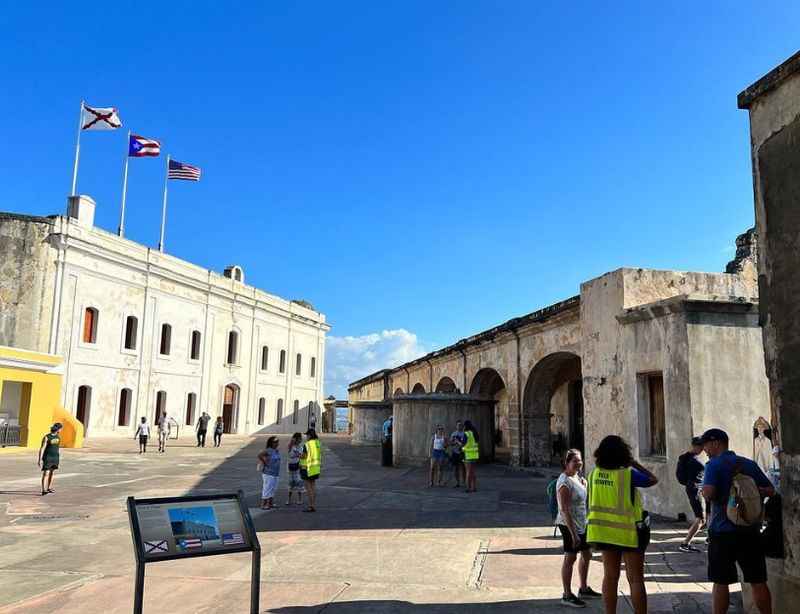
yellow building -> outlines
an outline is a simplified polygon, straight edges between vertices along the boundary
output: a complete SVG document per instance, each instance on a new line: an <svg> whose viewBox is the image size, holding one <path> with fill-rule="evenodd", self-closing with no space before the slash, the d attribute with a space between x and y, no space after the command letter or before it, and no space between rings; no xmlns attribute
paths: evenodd
<svg viewBox="0 0 800 614"><path fill-rule="evenodd" d="M61 379L61 358L54 355L0 346L0 446L37 448L53 423L62 422L61 443L62 447L82 447L84 426L60 405Z"/></svg>

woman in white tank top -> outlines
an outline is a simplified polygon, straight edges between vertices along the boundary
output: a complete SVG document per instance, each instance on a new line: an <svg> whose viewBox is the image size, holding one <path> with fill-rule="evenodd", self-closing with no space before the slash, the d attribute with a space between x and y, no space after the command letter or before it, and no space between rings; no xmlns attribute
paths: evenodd
<svg viewBox="0 0 800 614"><path fill-rule="evenodd" d="M430 466L430 476L429 487L433 487L435 479L439 486L443 486L443 476L442 467L446 457L446 437L443 425L437 425L436 429L431 439L430 450L431 465Z"/></svg>

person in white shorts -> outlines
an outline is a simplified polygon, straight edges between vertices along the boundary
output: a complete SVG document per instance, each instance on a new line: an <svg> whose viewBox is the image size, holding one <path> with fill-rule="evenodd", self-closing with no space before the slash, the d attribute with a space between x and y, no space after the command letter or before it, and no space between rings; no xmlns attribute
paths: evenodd
<svg viewBox="0 0 800 614"><path fill-rule="evenodd" d="M270 436L266 445L266 449L259 454L258 458L261 469L263 485L262 488L262 500L261 509L271 511L274 509L273 502L274 495L278 484L280 471L281 459L280 453L278 449L279 441L277 436Z"/></svg>

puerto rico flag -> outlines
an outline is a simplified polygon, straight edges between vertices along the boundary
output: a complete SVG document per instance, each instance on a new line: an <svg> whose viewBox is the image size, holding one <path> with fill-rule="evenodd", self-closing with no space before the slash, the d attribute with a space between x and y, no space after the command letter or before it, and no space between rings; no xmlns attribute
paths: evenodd
<svg viewBox="0 0 800 614"><path fill-rule="evenodd" d="M155 157L160 155L160 142L156 140L145 138L141 136L133 134L130 134L129 143L129 157L145 157L150 156Z"/></svg>

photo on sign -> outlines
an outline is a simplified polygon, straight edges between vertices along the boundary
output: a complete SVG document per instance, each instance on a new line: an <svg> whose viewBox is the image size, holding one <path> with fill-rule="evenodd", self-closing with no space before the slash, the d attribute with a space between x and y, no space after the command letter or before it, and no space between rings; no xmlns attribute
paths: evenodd
<svg viewBox="0 0 800 614"><path fill-rule="evenodd" d="M189 552L203 549L203 545L220 545L220 534L218 522L213 508L208 506L200 507L173 508L168 511L172 532L175 539L176 547L179 552Z"/></svg>

